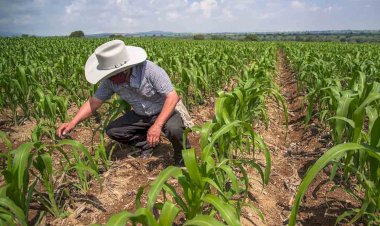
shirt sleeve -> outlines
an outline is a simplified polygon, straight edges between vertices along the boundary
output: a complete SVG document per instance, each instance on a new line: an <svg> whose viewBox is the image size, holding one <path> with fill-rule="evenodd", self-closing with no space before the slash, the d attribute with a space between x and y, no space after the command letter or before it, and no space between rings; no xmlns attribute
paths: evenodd
<svg viewBox="0 0 380 226"><path fill-rule="evenodd" d="M151 83L151 84L156 91L157 93L165 95L165 96L174 90L174 88L167 73L166 73L164 69L163 69L158 66L156 66L157 68L152 72L151 72L149 77L148 77Z"/></svg>
<svg viewBox="0 0 380 226"><path fill-rule="evenodd" d="M103 101L105 101L111 98L114 93L114 92L111 85L109 80L108 79L104 79L106 80L103 80L94 94L94 98L95 97Z"/></svg>

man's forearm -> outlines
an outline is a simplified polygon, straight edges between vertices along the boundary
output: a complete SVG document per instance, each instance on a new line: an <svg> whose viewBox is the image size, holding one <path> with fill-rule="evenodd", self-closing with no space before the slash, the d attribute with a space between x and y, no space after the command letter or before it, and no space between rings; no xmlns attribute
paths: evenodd
<svg viewBox="0 0 380 226"><path fill-rule="evenodd" d="M74 125L76 125L82 121L88 118L101 106L103 102L93 97L92 97L82 105L80 109L76 115L71 121Z"/></svg>
<svg viewBox="0 0 380 226"><path fill-rule="evenodd" d="M176 92L175 91L171 91L167 96L165 101L161 112L158 116L154 124L161 127L162 128L163 126L173 113L177 103L179 100L179 98Z"/></svg>

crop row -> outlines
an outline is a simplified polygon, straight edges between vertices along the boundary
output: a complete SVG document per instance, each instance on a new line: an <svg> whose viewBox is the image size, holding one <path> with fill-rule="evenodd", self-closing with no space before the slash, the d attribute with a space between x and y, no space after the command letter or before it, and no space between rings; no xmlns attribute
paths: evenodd
<svg viewBox="0 0 380 226"><path fill-rule="evenodd" d="M189 223L200 220L213 222L221 220L231 225L238 225L241 209L247 205L252 206L247 200L248 179L244 166L254 167L262 177L263 184L268 183L270 170L270 154L262 140L252 129L252 122L266 119L265 102L269 94L282 101L272 78L275 63L274 56L275 49L273 45L221 42L201 42L174 40L157 40L125 39L126 44L141 46L147 50L149 59L153 60L167 71L178 91L189 107L201 103L206 98L227 86L233 77L239 83L231 92L219 92L215 107L216 116L214 121L193 129L200 133L201 156L197 158L193 149L183 151L186 168L167 167L149 189L147 207L141 207L139 199L144 192L142 188L136 198L136 213L123 212L113 218L136 221L149 225L169 225L180 213ZM0 204L2 213L0 218L4 224L9 223L27 224L30 203L36 202L45 208L39 210L41 218L48 213L56 217L67 217L66 207L70 204L71 192L84 193L89 189L89 181L94 178L101 184L101 171L107 170L110 165L110 157L105 150L104 128L107 123L129 107L118 98L113 98L108 104L105 116L102 121L92 132L100 134L100 141L88 149L75 140L58 140L53 131L58 119L65 121L67 110L76 105L79 106L97 88L86 84L83 73L83 64L95 47L107 39L91 39L77 40L54 38L47 39L1 39L0 76L0 111L13 120L13 124L21 124L22 120L35 119L37 124L32 133L29 141L15 148L4 133L0 135L7 148L3 155L2 173L6 182L1 188ZM265 170L256 163L253 154L260 151L264 152L266 159ZM168 182L173 176L182 189L180 193ZM152 218L153 209L161 211L161 217L157 220ZM238 159L232 153L243 155L252 154L250 158ZM159 204L157 196L164 196L165 202Z"/></svg>
<svg viewBox="0 0 380 226"><path fill-rule="evenodd" d="M345 181L358 181L345 190L361 202L361 207L347 211L337 218L337 222L350 218L347 224L352 224L360 218L369 225L380 223L380 83L380 49L378 45L356 45L320 44L314 43L299 45L290 44L284 45L293 69L297 72L299 92L306 92L307 117L305 123L309 123L311 117L316 116L331 129L332 142L336 145L329 150L310 168L301 185L296 198L289 224L295 225L296 213L303 195L313 179L321 169L327 165L332 164L331 179L339 176Z"/></svg>

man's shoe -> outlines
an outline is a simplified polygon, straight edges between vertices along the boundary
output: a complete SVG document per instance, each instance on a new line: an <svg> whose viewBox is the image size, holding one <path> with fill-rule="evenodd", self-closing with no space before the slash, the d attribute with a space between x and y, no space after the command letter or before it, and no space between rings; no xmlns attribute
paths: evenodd
<svg viewBox="0 0 380 226"><path fill-rule="evenodd" d="M179 157L175 156L174 157L174 165L178 167L185 167L184 161L182 157L183 156L177 156Z"/></svg>

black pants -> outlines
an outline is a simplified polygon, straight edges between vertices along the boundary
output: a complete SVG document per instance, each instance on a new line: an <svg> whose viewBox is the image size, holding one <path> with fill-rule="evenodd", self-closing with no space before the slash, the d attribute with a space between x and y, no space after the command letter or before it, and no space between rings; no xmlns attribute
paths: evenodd
<svg viewBox="0 0 380 226"><path fill-rule="evenodd" d="M133 111L130 111L125 114L109 124L106 129L107 135L112 139L121 143L126 144L133 145L141 148L145 150L150 149L149 145L147 145L147 132L149 128L153 125L158 116L159 115L147 116L142 116L137 114ZM184 124L180 115L176 110L172 115L167 121L163 127L163 131L166 137L169 139L173 146L175 159L181 158L181 152L183 148L183 135L185 128ZM186 149L190 148L190 144L186 138Z"/></svg>

